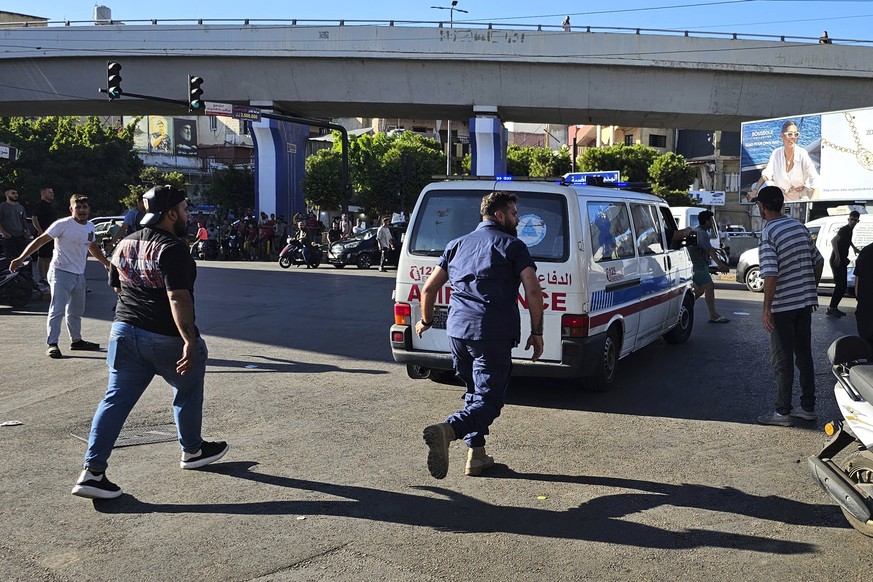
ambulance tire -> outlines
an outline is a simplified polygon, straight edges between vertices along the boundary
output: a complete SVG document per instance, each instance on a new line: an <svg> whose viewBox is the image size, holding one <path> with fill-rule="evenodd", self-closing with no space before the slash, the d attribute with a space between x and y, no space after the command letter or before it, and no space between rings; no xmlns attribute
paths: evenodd
<svg viewBox="0 0 873 582"><path fill-rule="evenodd" d="M692 295L686 295L680 310L678 325L662 336L668 344L681 344L686 342L689 338L693 329L694 317L694 300Z"/></svg>
<svg viewBox="0 0 873 582"><path fill-rule="evenodd" d="M615 379L620 352L620 329L615 325L608 330L603 349L595 375L585 378L585 386L589 391L598 392L604 392L610 389Z"/></svg>
<svg viewBox="0 0 873 582"><path fill-rule="evenodd" d="M423 367L418 365L411 364L407 364L406 368L408 377L415 380L420 380L427 379L431 376L431 372L430 368Z"/></svg>
<svg viewBox="0 0 873 582"><path fill-rule="evenodd" d="M435 383L444 384L457 384L457 377L454 370L447 370L431 369L430 372L429 379Z"/></svg>

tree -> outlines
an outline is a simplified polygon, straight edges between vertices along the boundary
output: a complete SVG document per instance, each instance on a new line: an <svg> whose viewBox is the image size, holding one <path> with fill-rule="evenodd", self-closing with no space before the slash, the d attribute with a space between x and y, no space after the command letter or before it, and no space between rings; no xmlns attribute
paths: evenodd
<svg viewBox="0 0 873 582"><path fill-rule="evenodd" d="M0 165L0 182L15 185L26 202L38 201L40 186L51 186L55 191L57 199L64 200L74 193L88 195L93 213L116 212L121 210L128 184L134 183L143 165L133 148L133 124L123 127L113 127L102 124L97 117L53 117L38 118L0 118L0 142L16 147L19 151L19 159Z"/></svg>
<svg viewBox="0 0 873 582"><path fill-rule="evenodd" d="M653 188L653 192L665 199L672 206L689 206L697 204L690 196L688 191L689 185L694 178L694 169L688 166L683 156L671 152L667 152L658 157L650 168L649 173Z"/></svg>
<svg viewBox="0 0 873 582"><path fill-rule="evenodd" d="M351 185L355 193L353 202L374 215L386 215L399 210L409 211L422 187L431 181L431 176L440 172L445 166L445 158L437 141L411 132L396 134L363 135L350 140L349 160ZM308 203L330 208L338 207L342 199L340 176L340 142L337 138L331 151L322 150L307 158L304 180L304 190Z"/></svg>
<svg viewBox="0 0 873 582"><path fill-rule="evenodd" d="M153 167L145 167L139 174L137 182L127 186L128 190L128 194L121 200L126 208L132 208L136 206L139 197L154 186L163 185L169 185L179 189L186 189L186 180L184 175L179 172L171 172L165 173L159 172L157 168Z"/></svg>
<svg viewBox="0 0 873 582"><path fill-rule="evenodd" d="M658 151L653 148L639 144L628 146L619 144L612 146L587 149L581 157L577 159L577 167L583 172L619 170L623 179L630 182L647 182L649 178L649 169L659 155Z"/></svg>
<svg viewBox="0 0 873 582"><path fill-rule="evenodd" d="M523 147L515 145L509 145L507 149L507 174L512 176L523 177L530 175L530 171L532 155L532 148L528 147Z"/></svg>
<svg viewBox="0 0 873 582"><path fill-rule="evenodd" d="M340 149L335 147L331 149L323 149L308 157L305 162L305 170L303 182L304 197L307 204L321 208L335 208L341 206L343 199L343 190L341 170L342 166L342 158ZM340 132L335 132L337 137Z"/></svg>
<svg viewBox="0 0 873 582"><path fill-rule="evenodd" d="M572 165L569 148L562 146L560 150L554 151L547 147L531 148L531 156L528 176L549 177L561 176L567 173L572 169Z"/></svg>
<svg viewBox="0 0 873 582"><path fill-rule="evenodd" d="M255 180L254 171L248 167L238 168L232 165L226 165L225 167L214 172L211 183L204 193L204 197L209 203L213 204L223 211L233 209L241 211L245 208L254 206L255 194Z"/></svg>

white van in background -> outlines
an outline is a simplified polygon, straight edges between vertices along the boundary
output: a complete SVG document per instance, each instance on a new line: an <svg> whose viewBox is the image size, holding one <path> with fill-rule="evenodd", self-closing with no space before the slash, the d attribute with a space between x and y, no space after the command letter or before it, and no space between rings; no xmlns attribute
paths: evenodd
<svg viewBox="0 0 873 582"><path fill-rule="evenodd" d="M672 344L686 342L693 327L694 300L690 289L691 263L685 248L671 249L667 244L668 230L677 228L669 208L660 197L606 188L562 185L544 182L472 180L436 182L423 189L412 214L399 259L395 291L395 323L390 330L391 351L396 362L406 364L410 377L443 380L453 373L449 338L445 331L451 287L445 286L437 297L433 328L418 339L413 326L421 317L420 299L423 286L449 241L472 232L480 221L479 208L483 195L496 190L518 194L518 237L527 245L536 264L544 299L544 352L540 360L532 363L523 343L513 350L513 375L584 378L591 389L605 390L614 382L618 360L662 337ZM521 314L521 338L529 335L529 318ZM521 311L526 311L523 292L517 297Z"/></svg>

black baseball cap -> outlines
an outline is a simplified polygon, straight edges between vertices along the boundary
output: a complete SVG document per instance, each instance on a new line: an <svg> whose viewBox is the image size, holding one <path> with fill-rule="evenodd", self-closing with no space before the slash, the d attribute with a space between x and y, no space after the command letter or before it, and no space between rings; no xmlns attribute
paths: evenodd
<svg viewBox="0 0 873 582"><path fill-rule="evenodd" d="M159 222L167 211L180 203L186 199L187 195L185 191L168 185L154 187L146 192L142 198L147 214L140 220L140 225L145 226L152 226Z"/></svg>
<svg viewBox="0 0 873 582"><path fill-rule="evenodd" d="M784 204L784 196L782 190L776 186L767 186L762 188L757 192L757 196L750 201L753 203L760 202L765 205Z"/></svg>

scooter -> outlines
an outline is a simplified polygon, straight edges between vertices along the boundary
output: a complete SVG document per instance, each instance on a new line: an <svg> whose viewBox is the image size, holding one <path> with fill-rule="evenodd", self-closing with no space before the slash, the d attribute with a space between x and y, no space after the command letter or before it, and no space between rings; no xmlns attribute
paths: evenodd
<svg viewBox="0 0 873 582"><path fill-rule="evenodd" d="M809 469L813 478L840 508L851 525L862 534L873 537L873 364L868 363L873 355L873 351L865 340L857 336L844 336L834 341L828 349L828 358L837 381L834 390L837 403L843 417L825 425L825 433L830 437L820 453L808 458ZM833 459L842 451L848 451L847 455L838 463Z"/></svg>
<svg viewBox="0 0 873 582"><path fill-rule="evenodd" d="M240 260L241 256L241 249L239 236L236 232L232 232L223 242L221 255L224 260Z"/></svg>
<svg viewBox="0 0 873 582"><path fill-rule="evenodd" d="M192 249L192 254L195 259L206 260L215 260L219 254L219 246L217 241L212 239L205 240L196 241Z"/></svg>
<svg viewBox="0 0 873 582"><path fill-rule="evenodd" d="M29 303L33 297L34 291L38 288L32 277L31 270L30 261L23 262L19 269L13 273L9 269L10 258L2 258L0 261L0 304L8 305L16 309L23 307Z"/></svg>
<svg viewBox="0 0 873 582"><path fill-rule="evenodd" d="M278 262L280 267L287 269L293 264L298 266L303 265L307 265L303 252L303 247L289 236L288 243L280 253ZM309 267L316 268L322 263L322 250L320 245L314 243L310 245L309 256Z"/></svg>

